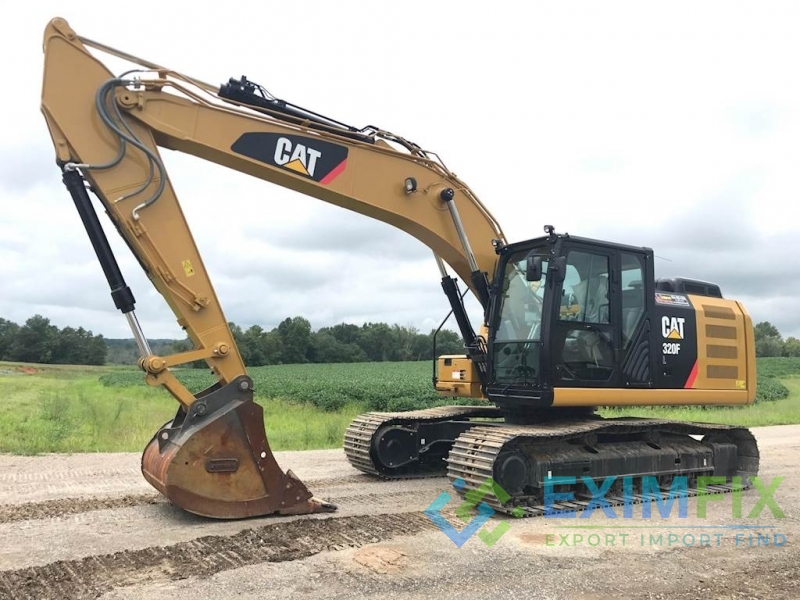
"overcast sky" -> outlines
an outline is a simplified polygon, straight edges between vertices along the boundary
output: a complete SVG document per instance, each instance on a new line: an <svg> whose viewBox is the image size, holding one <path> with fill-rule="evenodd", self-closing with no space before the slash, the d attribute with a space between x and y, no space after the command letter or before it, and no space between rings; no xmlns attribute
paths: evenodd
<svg viewBox="0 0 800 600"><path fill-rule="evenodd" d="M14 3L0 47L6 58L0 153L0 316L21 323L38 312L60 327L80 325L109 337L131 337L124 318L114 309L103 275L55 164L52 144L40 110L43 29L51 17L63 16L79 34L216 84L244 74L277 96L355 126L378 125L437 153L497 217L510 242L540 236L545 223L570 233L655 248L657 276L680 275L719 282L725 296L742 299L756 322L769 319L785 335L800 336L800 43L800 3L668 2L505 3L465 2L290 2L200 5L142 0L124 8L103 1ZM449 311L432 253L417 240L382 223L187 155L163 150L164 160L229 320L270 329L287 316L303 315L317 328L341 322L385 321L431 330ZM170 310L150 285L118 234L106 229L127 280L137 299L137 312L148 337L183 337Z"/></svg>

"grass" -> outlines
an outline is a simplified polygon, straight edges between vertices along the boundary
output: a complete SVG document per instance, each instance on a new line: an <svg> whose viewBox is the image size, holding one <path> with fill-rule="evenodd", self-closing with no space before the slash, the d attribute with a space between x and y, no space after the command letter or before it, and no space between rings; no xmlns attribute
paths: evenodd
<svg viewBox="0 0 800 600"><path fill-rule="evenodd" d="M800 423L800 378L781 381L789 391L788 397L750 406L724 407L713 407L705 408L692 406L680 407L644 407L606 408L597 412L602 416L609 417L631 416L726 424L747 427L793 424Z"/></svg>
<svg viewBox="0 0 800 600"><path fill-rule="evenodd" d="M0 363L0 452L27 454L54 452L93 452L142 451L158 428L173 417L178 405L166 391L145 385L140 370L130 367L97 367ZM439 398L432 390L430 363L376 363L272 366L251 369L257 400L264 410L268 439L272 450L298 450L341 447L344 430L355 415L371 410L399 410L452 403L452 399ZM755 426L800 423L800 359L759 359L759 403L750 407L663 407L607 408L599 411L602 416L640 416ZM175 373L193 392L204 388L214 380L205 370L183 369Z"/></svg>

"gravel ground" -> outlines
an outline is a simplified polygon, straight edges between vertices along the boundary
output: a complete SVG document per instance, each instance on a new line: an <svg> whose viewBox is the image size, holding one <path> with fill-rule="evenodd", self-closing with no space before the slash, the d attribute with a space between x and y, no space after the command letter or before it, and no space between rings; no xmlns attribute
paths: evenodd
<svg viewBox="0 0 800 600"><path fill-rule="evenodd" d="M389 482L375 481L350 467L340 450L275 453L281 467L292 469L316 495L339 505L336 514L213 522L188 515L167 503L141 478L138 454L53 455L33 457L0 456L0 597L49 599L54 598L154 599L237 598L264 600L291 597L338 598L438 598L490 597L499 598L800 598L800 557L795 540L800 530L800 481L795 477L800 440L800 426L754 428L761 452L761 475L768 485L776 476L785 476L773 497L786 517L777 519L767 505L755 519L746 517L761 495L754 489L742 494L742 518L731 517L732 496L707 504L707 518L698 518L696 498L688 501L688 518L661 518L655 509L651 518L642 517L642 506L634 506L632 519L622 518L622 508L614 508L618 518L611 520L599 509L587 519L545 518L505 519L496 514L483 530L494 528L507 519L510 529L490 548L476 534L459 548L422 513L443 491L454 492L445 478ZM443 513L455 524L453 501Z"/></svg>

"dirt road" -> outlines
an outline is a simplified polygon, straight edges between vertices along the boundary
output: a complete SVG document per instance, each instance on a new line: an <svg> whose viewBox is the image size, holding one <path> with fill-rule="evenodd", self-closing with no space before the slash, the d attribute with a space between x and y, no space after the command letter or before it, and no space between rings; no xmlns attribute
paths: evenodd
<svg viewBox="0 0 800 600"><path fill-rule="evenodd" d="M195 518L171 506L144 481L139 470L139 454L82 455L31 457L0 456L0 598L57 598L152 599L237 598L266 600L273 598L501 598L800 598L800 553L796 544L800 530L800 425L754 429L761 452L761 475L767 488L776 476L785 476L771 496L785 517L776 517L767 503L756 518L747 517L762 495L755 489L743 493L741 517L732 517L732 495L707 503L707 517L699 518L697 499L688 500L686 518L679 518L677 501L667 519L653 506L651 518L643 517L641 505L633 507L633 518L626 518L621 507L614 508L615 520L599 509L586 519L551 518L515 519L496 515L480 529L484 537L507 521L509 529L490 547L476 533L459 547L422 512L442 493L456 494L445 478L392 482L375 481L351 468L340 450L276 453L279 464L296 472L315 494L340 506L336 514L223 522ZM454 525L454 500L443 512Z"/></svg>

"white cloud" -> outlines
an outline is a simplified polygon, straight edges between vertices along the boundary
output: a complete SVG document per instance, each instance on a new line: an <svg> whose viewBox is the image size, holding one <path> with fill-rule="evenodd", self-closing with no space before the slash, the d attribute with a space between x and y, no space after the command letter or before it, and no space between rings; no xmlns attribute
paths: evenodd
<svg viewBox="0 0 800 600"><path fill-rule="evenodd" d="M124 319L114 311L104 280L54 162L52 147L40 110L43 26L54 16L64 16L78 33L217 84L244 74L282 98L356 126L378 125L436 151L496 215L511 242L541 235L545 222L575 234L655 247L661 274L685 275L718 281L726 295L739 294L756 320L771 320L787 335L800 335L800 316L790 308L798 290L800 163L800 38L795 34L800 8L794 3L672 3L663 7L643 3L519 4L505 10L469 2L377 4L305 2L187 11L183 5L142 1L122 19L104 3L32 3L15 7L14 25L0 41L8 61L0 158L0 315L20 322L38 311L61 325L81 325L112 337L129 336ZM164 150L166 165L230 321L268 326L287 316L303 314L317 327L341 321L380 320L433 328L448 311L431 252L414 239L381 223L186 155ZM138 302L138 313L150 337L181 336L180 328L108 222L106 230Z"/></svg>

